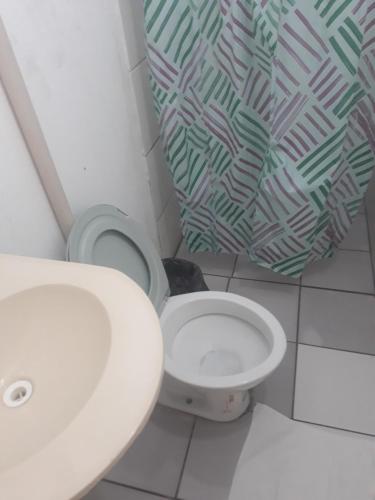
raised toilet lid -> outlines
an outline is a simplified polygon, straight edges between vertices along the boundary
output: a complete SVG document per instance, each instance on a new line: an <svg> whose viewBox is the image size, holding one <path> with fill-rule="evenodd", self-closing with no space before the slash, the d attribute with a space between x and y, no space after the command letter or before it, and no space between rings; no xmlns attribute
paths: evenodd
<svg viewBox="0 0 375 500"><path fill-rule="evenodd" d="M77 262L103 266L113 268L122 272L131 278L147 293L155 308L159 313L163 303L169 295L169 287L167 277L160 257L152 242L138 223L115 207L108 205L98 205L90 208L75 221L67 242L67 260Z"/></svg>

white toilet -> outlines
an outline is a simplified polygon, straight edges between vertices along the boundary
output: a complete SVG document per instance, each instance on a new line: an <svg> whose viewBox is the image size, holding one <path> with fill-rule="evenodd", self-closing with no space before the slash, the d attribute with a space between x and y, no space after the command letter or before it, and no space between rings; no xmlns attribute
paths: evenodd
<svg viewBox="0 0 375 500"><path fill-rule="evenodd" d="M228 421L239 417L249 405L249 389L257 385L273 372L280 363L286 351L286 337L281 325L271 313L255 302L232 293L207 291L169 297L169 284L159 254L138 223L116 208L108 205L99 205L91 208L76 220L67 243L67 260L111 267L123 272L136 281L148 295L160 317L165 349L165 373L159 400L161 404L217 421Z"/></svg>

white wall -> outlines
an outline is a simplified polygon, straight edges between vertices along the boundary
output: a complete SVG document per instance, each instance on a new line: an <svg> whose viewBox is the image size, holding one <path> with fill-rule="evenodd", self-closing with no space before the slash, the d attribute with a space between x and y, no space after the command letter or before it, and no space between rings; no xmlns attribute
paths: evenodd
<svg viewBox="0 0 375 500"><path fill-rule="evenodd" d="M77 216L90 206L99 203L114 204L143 224L164 255L172 254L180 237L175 200L172 185L164 167L158 139L159 131L148 86L143 40L142 0L0 0L0 11L37 114L73 213ZM45 211L38 219L38 228L31 234L25 233L18 223L10 229L8 219L0 213L0 251L9 251L55 258L62 258L64 245L57 231L24 147L23 156L17 159L19 169L18 182L24 186L22 190L12 182L14 191L24 204L30 206L38 200L38 213ZM3 214L16 212L16 218L20 218L19 205L4 201ZM1 147L9 154L22 147L14 138ZM5 167L0 184L7 187L11 182L10 170ZM12 128L9 111L0 118L5 130ZM12 230L12 244L2 236ZM27 247L26 242L32 239L35 232L34 243ZM33 184L28 181L33 176Z"/></svg>
<svg viewBox="0 0 375 500"><path fill-rule="evenodd" d="M64 241L41 185L8 102L2 87L0 85L0 252L41 257L58 258L64 258Z"/></svg>
<svg viewBox="0 0 375 500"><path fill-rule="evenodd" d="M159 126L154 111L151 93L148 82L148 74L143 31L143 0L119 0L127 49L128 58L127 62L132 84L139 117L140 135L142 139L142 154L146 160L149 177L149 182L160 242L161 253L164 257L173 255L181 238L181 233L179 221L179 210L171 178L167 169L159 137Z"/></svg>

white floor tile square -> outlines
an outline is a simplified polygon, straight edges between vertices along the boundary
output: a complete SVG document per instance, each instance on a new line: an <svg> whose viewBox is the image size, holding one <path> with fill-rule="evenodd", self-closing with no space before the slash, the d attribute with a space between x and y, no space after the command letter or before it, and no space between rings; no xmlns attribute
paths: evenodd
<svg viewBox="0 0 375 500"><path fill-rule="evenodd" d="M86 496L82 500L163 500L161 497L150 494L144 492L138 491L132 489L102 481Z"/></svg>
<svg viewBox="0 0 375 500"><path fill-rule="evenodd" d="M339 246L341 249L356 250L369 251L369 246L367 224L366 216L362 214L358 214L355 218L351 226L347 235L344 239Z"/></svg>
<svg viewBox="0 0 375 500"><path fill-rule="evenodd" d="M374 391L375 369L375 356L347 352L302 345L298 346L294 416L297 419L319 424L375 435L375 400Z"/></svg>
<svg viewBox="0 0 375 500"><path fill-rule="evenodd" d="M244 442L249 431L251 420L251 414L246 414L238 420L226 423L213 422L199 418L196 424L178 496L186 500L227 500L234 473L241 451Z"/></svg>
<svg viewBox="0 0 375 500"><path fill-rule="evenodd" d="M210 275L204 275L204 279L209 289L213 291L226 291L227 286L229 279L230 278L225 277Z"/></svg>
<svg viewBox="0 0 375 500"><path fill-rule="evenodd" d="M229 289L229 291L246 297L257 302L269 310L279 320L285 331L288 341L296 341L299 286L264 282L241 279L231 279Z"/></svg>
<svg viewBox="0 0 375 500"><path fill-rule="evenodd" d="M269 406L281 413L290 418L292 417L294 385L296 354L296 344L293 342L288 342L287 349L285 356L278 368L262 383L253 389L253 396L256 402L260 402Z"/></svg>
<svg viewBox="0 0 375 500"><path fill-rule="evenodd" d="M302 285L315 286L325 288L354 291L370 293L374 292L371 263L369 253L356 251L338 250L332 258L326 259L312 264L307 267L302 277Z"/></svg>
<svg viewBox="0 0 375 500"><path fill-rule="evenodd" d="M288 277L272 271L252 263L246 255L240 255L238 258L234 274L234 277L242 278L259 280L264 281L268 281L280 283L295 284L299 284L299 279Z"/></svg>
<svg viewBox="0 0 375 500"><path fill-rule="evenodd" d="M375 354L375 296L357 294L353 293L324 290L303 287L301 293L299 342L313 345L360 352L371 354Z"/></svg>
<svg viewBox="0 0 375 500"><path fill-rule="evenodd" d="M157 406L147 426L120 462L107 474L107 479L126 485L133 486L166 495L174 496L177 486L194 420L193 416L172 410L161 406Z"/></svg>
<svg viewBox="0 0 375 500"><path fill-rule="evenodd" d="M200 267L203 273L221 276L231 276L233 271L236 255L232 254L215 254L207 252L190 253L187 249L185 243L182 242L178 251L177 256L179 258L185 259L195 263Z"/></svg>

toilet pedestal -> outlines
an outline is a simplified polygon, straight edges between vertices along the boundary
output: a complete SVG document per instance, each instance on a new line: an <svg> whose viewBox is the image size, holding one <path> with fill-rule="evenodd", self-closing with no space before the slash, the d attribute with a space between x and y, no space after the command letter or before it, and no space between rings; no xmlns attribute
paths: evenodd
<svg viewBox="0 0 375 500"><path fill-rule="evenodd" d="M287 342L282 326L270 312L255 302L236 294L216 291L202 291L170 297L168 279L158 253L148 236L137 222L113 206L99 205L89 209L75 221L67 243L67 258L73 261L105 266L124 273L134 280L147 294L159 316L164 343L164 379L159 400L161 404L209 419L222 422L234 420L245 412L250 402L249 390L259 384L277 368L285 354Z"/></svg>
<svg viewBox="0 0 375 500"><path fill-rule="evenodd" d="M196 387L190 386L173 378L165 372L159 398L159 403L166 406L182 411L194 414L211 420L224 422L236 419L242 415L247 409L250 403L250 394L249 390L239 391L235 391L227 389L206 391L197 389Z"/></svg>

